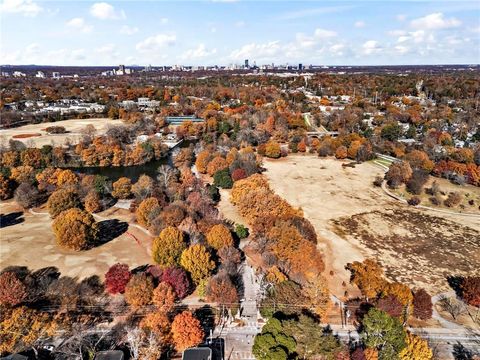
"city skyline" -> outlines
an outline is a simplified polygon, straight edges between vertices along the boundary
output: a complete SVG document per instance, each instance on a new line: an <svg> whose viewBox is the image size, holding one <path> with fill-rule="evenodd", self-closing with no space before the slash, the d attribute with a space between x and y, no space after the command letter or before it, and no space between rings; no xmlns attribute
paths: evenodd
<svg viewBox="0 0 480 360"><path fill-rule="evenodd" d="M157 2L65 2L22 0L4 0L0 5L2 63L16 65L34 64L43 65L105 66L119 63L145 65L214 65L243 64L247 58L251 65L274 64L355 65L475 64L480 62L480 27L478 20L480 5L472 1L455 2L451 1L429 2L403 1L374 2L259 2L237 1Z"/></svg>

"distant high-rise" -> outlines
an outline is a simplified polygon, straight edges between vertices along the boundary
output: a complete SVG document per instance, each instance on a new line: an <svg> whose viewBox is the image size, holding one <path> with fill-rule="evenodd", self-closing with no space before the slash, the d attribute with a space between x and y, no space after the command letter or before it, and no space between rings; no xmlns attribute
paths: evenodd
<svg viewBox="0 0 480 360"><path fill-rule="evenodd" d="M298 70L301 70L299 71L303 70L303 64L301 63L299 63L298 68Z"/></svg>
<svg viewBox="0 0 480 360"><path fill-rule="evenodd" d="M247 69L249 68L249 61L247 58L245 61L244 67Z"/></svg>

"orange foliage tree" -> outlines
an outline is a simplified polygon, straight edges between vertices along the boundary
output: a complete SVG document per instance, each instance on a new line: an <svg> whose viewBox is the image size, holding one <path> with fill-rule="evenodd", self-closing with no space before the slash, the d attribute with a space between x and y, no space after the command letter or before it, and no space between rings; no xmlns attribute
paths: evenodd
<svg viewBox="0 0 480 360"><path fill-rule="evenodd" d="M195 165L198 171L203 174L207 172L207 166L210 160L211 156L210 151L206 150L202 150L197 156L195 163Z"/></svg>
<svg viewBox="0 0 480 360"><path fill-rule="evenodd" d="M198 319L194 317L192 313L188 311L185 311L175 316L172 325L172 335L174 344L177 351L181 352L187 348L196 346L202 342L204 337L204 332Z"/></svg>
<svg viewBox="0 0 480 360"><path fill-rule="evenodd" d="M152 220L159 214L161 209L158 200L155 198L151 197L143 200L138 207L136 211L136 218L138 223L146 227L150 227Z"/></svg>
<svg viewBox="0 0 480 360"><path fill-rule="evenodd" d="M225 246L233 246L233 238L229 229L225 225L221 224L217 224L212 227L208 232L206 238L208 244L217 250Z"/></svg>
<svg viewBox="0 0 480 360"><path fill-rule="evenodd" d="M134 274L130 279L125 288L125 301L130 305L135 308L139 308L143 306L148 305L152 302L152 299L154 287L153 282L151 278L144 274Z"/></svg>
<svg viewBox="0 0 480 360"><path fill-rule="evenodd" d="M172 286L164 282L162 282L154 289L152 299L153 304L157 307L158 311L162 313L167 314L173 310L175 303L176 299L176 295L174 290Z"/></svg>
<svg viewBox="0 0 480 360"><path fill-rule="evenodd" d="M112 196L113 196L118 199L126 199L130 197L131 196L132 184L130 179L126 177L122 177L117 180L117 181L113 183L113 187Z"/></svg>
<svg viewBox="0 0 480 360"><path fill-rule="evenodd" d="M279 143L273 140L271 140L265 144L265 155L270 158L279 158L281 155L281 149Z"/></svg>
<svg viewBox="0 0 480 360"><path fill-rule="evenodd" d="M207 168L207 173L211 176L212 176L218 171L228 168L228 164L226 160L222 157L220 156L216 156L208 163Z"/></svg>
<svg viewBox="0 0 480 360"><path fill-rule="evenodd" d="M59 189L51 194L47 202L47 206L49 214L53 218L57 217L61 212L71 208L81 208L82 206L79 198L77 193L73 190L69 189Z"/></svg>

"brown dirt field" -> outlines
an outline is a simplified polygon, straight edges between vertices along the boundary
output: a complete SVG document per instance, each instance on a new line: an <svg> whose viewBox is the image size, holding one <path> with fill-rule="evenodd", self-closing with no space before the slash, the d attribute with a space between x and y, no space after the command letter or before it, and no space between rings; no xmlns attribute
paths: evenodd
<svg viewBox="0 0 480 360"><path fill-rule="evenodd" d="M293 155L279 160L266 160L264 165L267 170L265 173L273 190L292 205L303 209L305 217L311 221L315 228L319 237L318 249L324 254L326 265L326 275L332 293L341 297L346 288L351 296L355 293L356 289L341 287L342 280L348 283L349 274L344 268L346 263L370 257L378 259L384 267L388 278L404 282L413 287L425 287L432 295L450 289L445 277L451 274L460 275L473 273L477 270L474 264L480 262L480 218L441 213L428 210L417 210L389 197L379 188L374 187L372 183L377 175L383 176L383 170L370 163L365 163L352 168L341 166L342 162L331 158L321 158L311 155ZM331 269L335 272L334 276L327 275Z"/></svg>
<svg viewBox="0 0 480 360"><path fill-rule="evenodd" d="M121 120L114 120L106 118L94 118L90 119L76 119L57 121L57 122L33 124L25 125L20 127L0 130L0 137L1 141L7 144L9 140L13 138L23 142L28 146L37 147L41 147L45 145L59 146L64 144L67 139L69 140L71 144L76 144L81 138L80 131L87 125L92 124L96 129L98 134L102 134L106 131L107 125L119 125L123 124ZM62 126L66 128L67 133L63 134L50 134L45 131L45 129L50 126ZM22 138L18 138L19 135L31 134L38 133L35 137Z"/></svg>
<svg viewBox="0 0 480 360"><path fill-rule="evenodd" d="M97 247L84 251L78 252L66 250L57 246L54 235L51 229L51 220L48 214L33 214L25 211L22 217L24 221L14 225L4 227L0 229L0 269L10 266L28 266L32 271L49 266L56 266L63 275L82 278L97 274L102 278L110 266L118 262L127 263L131 268L150 263L151 238L139 229L130 225L125 233L106 243ZM0 203L0 211L3 215L23 210L12 201ZM123 220L129 217L112 208L98 215L106 218ZM46 212L46 209L35 209L36 212Z"/></svg>

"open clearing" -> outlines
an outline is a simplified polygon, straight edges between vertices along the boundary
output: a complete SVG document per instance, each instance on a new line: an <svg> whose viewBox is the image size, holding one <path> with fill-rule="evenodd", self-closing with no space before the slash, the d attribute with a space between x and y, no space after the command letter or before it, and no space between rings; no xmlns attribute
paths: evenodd
<svg viewBox="0 0 480 360"><path fill-rule="evenodd" d="M116 208L111 208L97 215L109 220L102 221L97 216L97 221L101 221L107 227L105 231L108 237L105 243L89 250L77 252L66 250L57 246L51 226L51 220L45 209L34 209L37 213L33 214L27 211L11 224L2 224L0 231L0 269L10 266L26 266L33 270L39 269L50 266L54 266L58 268L62 275L81 278L97 275L102 278L110 266L118 262L129 264L130 268L148 264L151 258L148 252L150 248L151 238L135 226L127 226L126 221L131 215L128 211ZM0 211L3 216L24 211L12 201L0 203ZM115 233L121 233L117 237Z"/></svg>
<svg viewBox="0 0 480 360"><path fill-rule="evenodd" d="M108 125L121 125L123 124L121 120L115 120L107 118L93 118L91 119L75 119L25 125L20 127L0 130L0 138L4 141L8 142L12 137L16 136L15 140L21 141L29 146L36 147L41 147L45 145L62 146L68 138L71 144L77 144L81 137L80 131L88 125L91 124L96 128L98 134L103 134L106 130ZM50 126L62 126L66 128L67 133L63 134L48 134L44 129ZM40 134L40 136L35 136L22 138L17 136L25 136L29 134Z"/></svg>
<svg viewBox="0 0 480 360"><path fill-rule="evenodd" d="M377 175L383 176L383 170L370 163L359 164L354 168L342 167L342 161L329 158L320 158L309 155L294 155L278 160L266 160L264 165L267 170L265 173L273 190L294 206L303 208L305 217L311 221L320 237L318 247L325 257L327 274L332 270L336 275L328 276L330 289L336 296L342 296L346 289L352 294L351 287L341 287L342 281L348 283L349 274L344 268L346 263L370 257L378 259L384 267L388 278L404 282L413 287L423 287L433 294L450 289L446 279L447 275L462 275L473 274L479 271L475 264L480 263L480 217L471 217L425 210L418 210L403 204L389 197L379 188L374 187L372 183Z"/></svg>

